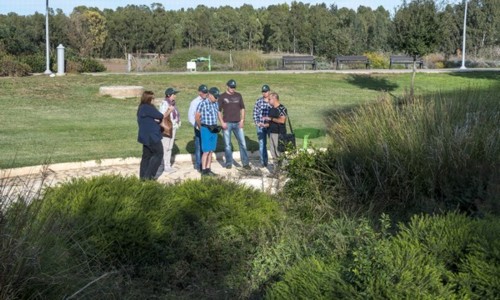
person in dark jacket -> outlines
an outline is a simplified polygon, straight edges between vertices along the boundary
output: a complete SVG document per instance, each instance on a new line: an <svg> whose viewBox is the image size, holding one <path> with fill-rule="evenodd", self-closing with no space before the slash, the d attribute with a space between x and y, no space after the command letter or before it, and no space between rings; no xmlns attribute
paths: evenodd
<svg viewBox="0 0 500 300"><path fill-rule="evenodd" d="M143 151L140 166L140 178L143 180L153 180L162 161L164 152L162 142L161 143L162 137L160 124L164 116L162 113L160 113L152 103L154 99L154 93L151 91L145 91L142 95L140 104L139 104L137 112L138 132L138 142L143 145Z"/></svg>

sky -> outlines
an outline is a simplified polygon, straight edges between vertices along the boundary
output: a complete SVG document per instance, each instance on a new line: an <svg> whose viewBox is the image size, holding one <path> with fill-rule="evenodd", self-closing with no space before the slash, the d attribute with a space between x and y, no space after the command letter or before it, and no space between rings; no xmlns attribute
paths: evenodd
<svg viewBox="0 0 500 300"><path fill-rule="evenodd" d="M162 3L166 10L178 10L182 8L193 8L201 4L210 7L218 7L228 5L234 7L239 7L245 4L251 4L254 8L267 7L270 5L286 3L290 4L293 0L228 0L206 1L176 1L170 0L166 1L154 0L49 0L49 7L55 10L61 8L65 14L69 15L75 6L97 7L102 10L106 8L115 10L118 7L124 7L128 5L145 5L149 6L153 3ZM46 0L0 0L0 14L6 14L13 12L19 15L31 15L37 12L45 14ZM344 7L356 9L361 5L370 7L374 9L381 6L393 13L395 7L400 5L403 0L339 0L335 1L296 1L311 4L325 3L328 7L332 4L336 4L339 8Z"/></svg>

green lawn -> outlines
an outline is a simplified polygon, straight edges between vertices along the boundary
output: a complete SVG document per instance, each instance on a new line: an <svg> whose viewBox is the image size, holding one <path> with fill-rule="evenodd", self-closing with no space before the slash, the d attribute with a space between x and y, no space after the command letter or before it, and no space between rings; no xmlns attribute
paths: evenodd
<svg viewBox="0 0 500 300"><path fill-rule="evenodd" d="M250 74L222 74L198 73L197 74L123 75L92 76L88 75L71 75L53 78L42 76L19 78L0 78L0 168L4 168L63 162L122 157L137 157L141 155L141 148L137 141L137 127L135 114L139 99L115 99L98 95L99 87L107 85L140 85L155 92L158 97L162 97L166 86L172 86L182 91L177 97L183 124L177 135L175 153L189 153L193 151L192 128L186 118L190 101L197 95L196 88L202 83L222 89L229 78L235 79L247 105L245 131L248 149L255 151L258 147L255 130L252 124L252 111L255 101L260 95L260 86L266 82L273 90L279 93L281 101L288 109L294 128L312 128L325 129L324 115L333 109L374 101L381 97L381 91L386 91L391 96L400 96L409 88L410 74L375 74L371 76L327 73L283 74L258 73ZM443 91L462 89L468 87L483 87L500 83L500 72L486 72L431 74L418 73L416 80L416 93L420 94L438 90ZM328 141L326 136L310 140L316 146L326 146ZM223 150L220 137L219 150Z"/></svg>

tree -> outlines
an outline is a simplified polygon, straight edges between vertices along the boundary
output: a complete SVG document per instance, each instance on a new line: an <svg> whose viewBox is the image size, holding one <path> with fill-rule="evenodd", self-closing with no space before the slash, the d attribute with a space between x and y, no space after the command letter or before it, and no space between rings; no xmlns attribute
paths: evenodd
<svg viewBox="0 0 500 300"><path fill-rule="evenodd" d="M437 17L437 13L436 6L433 0L414 0L407 4L405 0L402 5L396 12L393 23L393 27L392 44L394 48L414 57L413 69L410 92L411 99L413 99L414 93L414 82L416 71L416 60L418 56L423 56L435 50L438 38L436 29L439 24Z"/></svg>
<svg viewBox="0 0 500 300"><path fill-rule="evenodd" d="M100 12L93 10L89 10L84 7L76 7L70 17L70 23L72 35L70 37L71 44L77 49L82 56L88 56L92 54L97 54L102 48L105 42L108 32L106 28L106 19Z"/></svg>

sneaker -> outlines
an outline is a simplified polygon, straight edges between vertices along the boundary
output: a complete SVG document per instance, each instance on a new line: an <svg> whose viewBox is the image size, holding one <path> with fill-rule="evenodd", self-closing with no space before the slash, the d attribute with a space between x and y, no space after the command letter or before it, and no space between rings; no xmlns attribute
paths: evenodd
<svg viewBox="0 0 500 300"><path fill-rule="evenodd" d="M206 175L211 176L217 176L217 174L211 171L213 170L209 169L208 168Z"/></svg>
<svg viewBox="0 0 500 300"><path fill-rule="evenodd" d="M229 164L225 166L226 169L230 169L233 167L231 166L233 165Z"/></svg>
<svg viewBox="0 0 500 300"><path fill-rule="evenodd" d="M164 169L164 173L167 174L173 173L176 172L176 169L175 169L171 167L167 167Z"/></svg>
<svg viewBox="0 0 500 300"><path fill-rule="evenodd" d="M243 168L247 170L251 170L252 169L250 165L246 164L248 165L244 165Z"/></svg>

